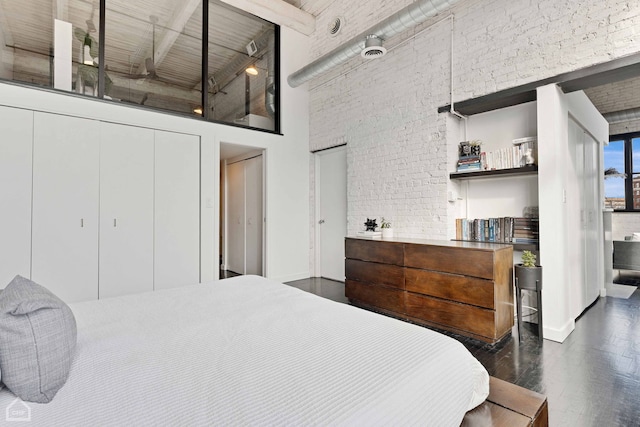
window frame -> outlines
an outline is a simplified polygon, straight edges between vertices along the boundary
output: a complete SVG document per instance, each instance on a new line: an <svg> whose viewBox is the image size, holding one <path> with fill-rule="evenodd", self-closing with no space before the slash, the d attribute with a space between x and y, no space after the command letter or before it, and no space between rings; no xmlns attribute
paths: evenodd
<svg viewBox="0 0 640 427"><path fill-rule="evenodd" d="M625 196L625 209L615 209L614 212L640 212L640 207L636 209L634 207L634 189L633 184L634 180L633 163L633 139L640 139L640 131L614 135L610 135L609 142L619 141L623 141L624 147L624 161L625 169L623 173L625 174L624 182ZM634 174L640 176L640 171ZM640 153L640 144L638 150Z"/></svg>
<svg viewBox="0 0 640 427"><path fill-rule="evenodd" d="M274 102L276 110L273 119L274 129L272 130L226 121L211 119L209 108L203 108L203 114L199 116L164 109L114 101L105 98L105 85L106 81L105 64L106 36L106 24L107 0L99 0L98 52L98 63L97 90L96 95L87 95L65 90L53 88L53 83L49 86L43 86L25 81L0 78L0 83L8 83L20 86L35 87L39 89L69 96L74 96L115 103L127 108L134 108L198 120L202 120L212 123L234 127L238 127L271 134L282 135L281 89L280 85L281 79L281 26L256 15L250 14L273 25L274 31L274 66L275 96ZM202 0L202 13L201 80L201 87L207 88L209 76L209 65L208 61L209 49L209 0ZM208 105L208 91L204 89L201 95L201 105ZM48 78L53 79L52 74Z"/></svg>

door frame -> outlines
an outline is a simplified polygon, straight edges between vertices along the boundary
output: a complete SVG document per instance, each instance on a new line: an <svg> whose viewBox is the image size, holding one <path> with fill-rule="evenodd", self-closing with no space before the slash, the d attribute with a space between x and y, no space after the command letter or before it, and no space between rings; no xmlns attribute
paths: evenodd
<svg viewBox="0 0 640 427"><path fill-rule="evenodd" d="M267 169L267 149L257 149L247 146L247 152L231 158L221 160L221 167L223 168L224 180L221 186L223 205L221 220L223 234L221 235L222 243L221 264L216 260L219 270L222 265L226 269L227 265L228 243L228 169L228 165L251 159L262 155L262 219L263 223L262 232L262 269L261 276L266 277L268 273L266 268L267 254L266 248L267 232L266 222L267 214L267 195L266 191ZM246 272L246 261L244 268Z"/></svg>
<svg viewBox="0 0 640 427"><path fill-rule="evenodd" d="M322 266L321 263L321 227L318 226L318 222L320 218L321 210L320 189L321 176L320 159L322 155L331 152L347 151L347 143L330 147L312 152L314 156L314 216L313 220L314 238L314 277L321 277ZM348 198L347 200L347 207L348 205Z"/></svg>

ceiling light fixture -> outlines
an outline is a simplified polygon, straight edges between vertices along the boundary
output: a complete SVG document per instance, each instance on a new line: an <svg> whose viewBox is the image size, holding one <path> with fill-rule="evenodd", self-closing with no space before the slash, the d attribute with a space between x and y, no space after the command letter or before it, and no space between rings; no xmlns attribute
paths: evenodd
<svg viewBox="0 0 640 427"><path fill-rule="evenodd" d="M250 75L256 76L259 73L257 68L253 65L251 65L245 69L245 72Z"/></svg>

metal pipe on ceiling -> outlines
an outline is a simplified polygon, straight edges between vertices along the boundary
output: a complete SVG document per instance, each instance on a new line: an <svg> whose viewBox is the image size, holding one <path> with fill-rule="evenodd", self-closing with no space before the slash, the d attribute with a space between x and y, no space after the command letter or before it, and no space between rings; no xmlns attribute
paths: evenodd
<svg viewBox="0 0 640 427"><path fill-rule="evenodd" d="M608 122L610 124L623 122L635 120L640 120L640 107L637 108L634 108L623 110L611 112L603 114L603 116Z"/></svg>
<svg viewBox="0 0 640 427"><path fill-rule="evenodd" d="M375 35L382 40L386 40L400 33L425 22L430 18L452 7L458 0L419 0L399 11L328 53L290 75L287 80L290 86L295 88L311 79L316 77L360 54L364 48L367 36Z"/></svg>

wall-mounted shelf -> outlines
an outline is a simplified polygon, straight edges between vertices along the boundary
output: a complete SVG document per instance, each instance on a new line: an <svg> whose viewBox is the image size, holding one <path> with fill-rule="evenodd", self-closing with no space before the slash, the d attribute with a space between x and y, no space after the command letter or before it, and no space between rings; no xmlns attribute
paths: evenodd
<svg viewBox="0 0 640 427"><path fill-rule="evenodd" d="M479 241L475 240L466 240L452 239L452 241L472 242L477 243L486 243L502 245L509 245L513 246L513 250L518 251L522 251L526 250L533 251L539 251L539 247L538 244L531 243L531 244L516 243L500 242Z"/></svg>
<svg viewBox="0 0 640 427"><path fill-rule="evenodd" d="M450 179L456 179L465 180L482 178L495 177L499 176L524 175L537 174L538 170L538 165L528 165L518 168L503 169L482 171L466 172L456 172L450 173Z"/></svg>

